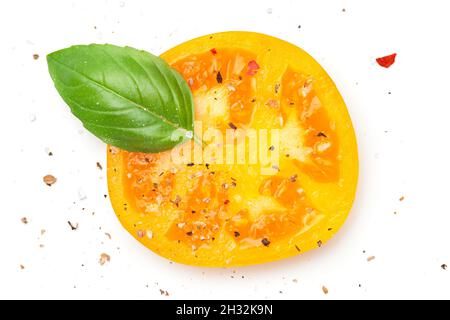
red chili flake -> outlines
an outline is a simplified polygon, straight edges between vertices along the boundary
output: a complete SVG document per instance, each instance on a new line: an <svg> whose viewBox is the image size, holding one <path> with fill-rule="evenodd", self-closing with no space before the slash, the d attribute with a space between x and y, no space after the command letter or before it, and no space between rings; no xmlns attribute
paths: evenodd
<svg viewBox="0 0 450 320"><path fill-rule="evenodd" d="M382 57L376 59L376 61L379 65L383 67L388 68L395 62L395 59L397 54L395 53L390 55Z"/></svg>
<svg viewBox="0 0 450 320"><path fill-rule="evenodd" d="M214 55L216 55L217 54L217 50L214 48L213 48L209 51Z"/></svg>
<svg viewBox="0 0 450 320"><path fill-rule="evenodd" d="M251 60L250 62L249 60L248 66L247 75L255 75L257 71L260 67L256 61L255 60Z"/></svg>

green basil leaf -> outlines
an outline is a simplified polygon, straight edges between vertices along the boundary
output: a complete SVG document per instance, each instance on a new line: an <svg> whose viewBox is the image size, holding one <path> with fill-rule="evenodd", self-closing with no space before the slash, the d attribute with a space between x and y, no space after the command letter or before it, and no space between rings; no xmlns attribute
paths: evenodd
<svg viewBox="0 0 450 320"><path fill-rule="evenodd" d="M189 86L177 71L173 69L162 59L146 52L129 47L120 47L112 45L91 44L74 46L51 53L47 57L49 72L60 95L69 106L73 114L81 120L86 129L105 142L125 150L152 153L167 150L192 137L194 112L192 95Z"/></svg>

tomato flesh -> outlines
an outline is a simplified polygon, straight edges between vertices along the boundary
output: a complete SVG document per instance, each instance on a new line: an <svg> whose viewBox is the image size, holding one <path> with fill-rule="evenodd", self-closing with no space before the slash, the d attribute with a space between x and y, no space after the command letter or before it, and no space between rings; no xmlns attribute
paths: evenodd
<svg viewBox="0 0 450 320"><path fill-rule="evenodd" d="M288 67L275 87L273 98L264 103L264 107L272 109L280 118L280 129L292 122L301 127L303 134L301 138L305 157L300 159L284 153L282 165L289 171L282 170L276 175L268 177L253 176L258 183L254 193L271 203L273 208L263 209L255 215L245 204L241 207L233 203L240 195L236 192L237 184L247 183L231 173L228 166L199 164L175 166L169 171L161 170L160 163L164 161L161 154L148 154L124 152L127 197L132 200L144 219L149 215L156 214L163 208L177 212L177 218L173 220L165 235L169 239L190 247L195 250L209 246L222 232L226 232L234 241L242 246L268 246L273 242L300 232L320 215L311 203L298 177L303 174L321 183L331 183L339 180L339 143L334 124L330 119L314 89L314 79ZM220 90L226 90L225 98L228 110L212 124L222 130L229 129L231 124L237 128L251 127L257 100L257 88L256 73L265 71L256 60L256 55L244 50L225 48L215 48L202 53L188 56L171 64L187 81L195 97L202 97L212 92L213 97ZM181 196L174 193L174 186L184 182L186 192ZM208 115L195 110L197 120L208 120ZM178 181L180 175L185 176L183 182Z"/></svg>

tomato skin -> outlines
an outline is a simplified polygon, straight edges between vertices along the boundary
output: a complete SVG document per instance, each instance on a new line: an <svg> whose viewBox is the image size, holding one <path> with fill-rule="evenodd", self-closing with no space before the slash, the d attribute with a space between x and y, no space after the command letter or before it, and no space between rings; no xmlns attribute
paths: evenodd
<svg viewBox="0 0 450 320"><path fill-rule="evenodd" d="M194 182L177 174L165 173L158 182L158 188L152 187L153 183L149 180L145 183L145 172L151 168L157 168L170 162L168 153L152 155L131 154L113 147L108 147L108 181L111 203L122 224L132 236L156 253L171 260L189 265L213 267L227 267L257 264L286 258L322 246L337 232L344 222L351 208L355 194L358 175L358 159L355 135L346 107L335 85L319 64L301 49L281 40L261 34L246 32L226 32L197 38L182 44L163 54L162 58L183 74L182 61L192 55L198 55L210 59L219 59L224 55L231 55L227 48L239 48L248 62L236 81L243 77L242 90L233 91L230 99L236 104L242 102L239 112L231 112L230 119L223 120L223 126L245 126L252 122L257 126L267 125L269 119L283 118L285 122L295 118L295 122L307 128L303 144L313 151L307 163L299 162L290 155L288 169L295 173L281 177L264 177L250 180L245 171L223 173L220 166L201 167L202 172L216 171L218 177L206 176ZM261 211L259 217L253 217L246 208L240 207L233 198L237 195L245 199L249 197L271 197L286 210L280 213L260 207ZM316 95L324 108L312 114L308 109L293 116L290 107L291 103L309 106ZM219 82L215 71L203 79L210 86L225 83L230 76L221 72ZM314 94L309 98L302 98L298 96L302 86L308 83L309 79L314 79ZM206 208L218 211L217 216L202 216L198 213ZM223 191L221 180L231 184L237 179L237 185L229 190ZM188 166L182 169L186 176L199 170L197 166ZM151 207L149 213L142 213L149 201L161 204ZM196 232L194 223L202 222L209 227ZM268 89L255 92L253 79L258 79L258 88L264 87ZM216 200L206 204L197 200L208 198ZM130 184L130 172L134 182L144 178L140 184ZM196 80L191 84L197 90L202 84ZM300 189L305 190L304 196L295 192ZM305 225L298 231L293 225ZM182 194L180 201L175 197L176 193ZM325 150L322 144L332 142ZM280 89L273 90L278 85Z"/></svg>

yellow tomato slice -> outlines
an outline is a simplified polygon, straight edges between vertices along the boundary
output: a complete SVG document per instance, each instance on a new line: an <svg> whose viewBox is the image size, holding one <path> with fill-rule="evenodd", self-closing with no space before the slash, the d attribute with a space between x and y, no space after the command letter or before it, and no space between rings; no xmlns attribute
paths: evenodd
<svg viewBox="0 0 450 320"><path fill-rule="evenodd" d="M358 159L355 135L346 107L334 83L318 63L303 50L287 42L265 35L247 32L225 32L193 39L166 52L161 56L184 77L193 92L195 103L195 117L204 129L215 129L225 137L231 130L237 140L247 148L239 159L238 142L230 154L222 149L229 145L229 140L208 140L202 145L189 142L176 151L188 146L199 149L203 159L190 157L188 162L174 161L173 151L151 154L127 152L114 147L108 147L108 183L112 205L123 226L139 241L156 253L174 261L191 265L216 267L258 264L293 256L325 244L344 222L352 206L358 177ZM263 130L269 132L266 142L258 139L256 144L245 142L253 131L261 139ZM276 164L261 158L261 150L267 151L267 159L276 159ZM251 157L252 147L260 152L256 159ZM206 153L210 146L216 147L214 154ZM271 145L270 141L279 141L276 145Z"/></svg>

